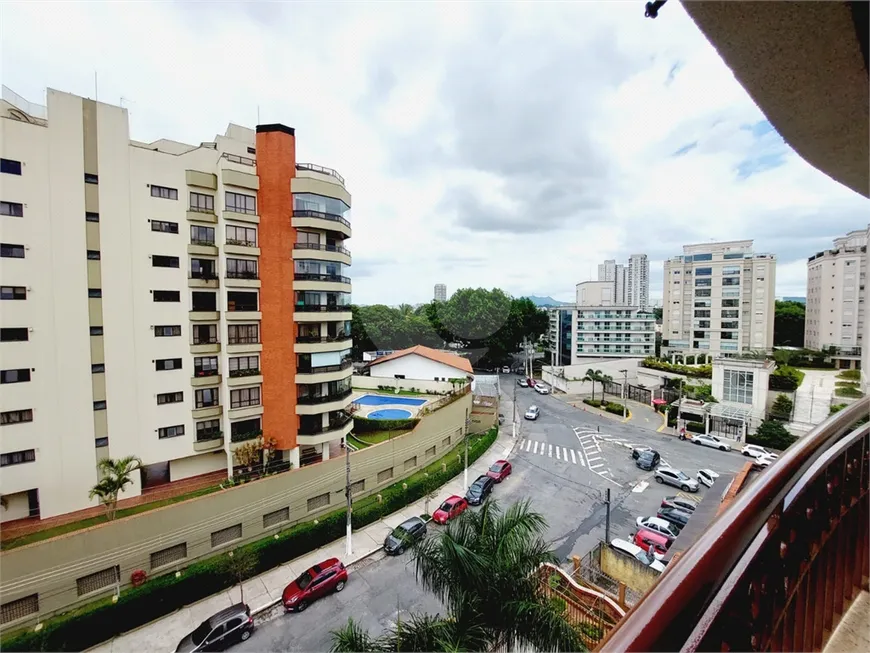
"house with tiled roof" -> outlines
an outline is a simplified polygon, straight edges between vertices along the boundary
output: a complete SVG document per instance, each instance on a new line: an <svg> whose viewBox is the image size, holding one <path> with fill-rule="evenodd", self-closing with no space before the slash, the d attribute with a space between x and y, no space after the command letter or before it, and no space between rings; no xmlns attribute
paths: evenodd
<svg viewBox="0 0 870 653"><path fill-rule="evenodd" d="M370 375L375 377L446 381L450 379L473 377L473 370L469 360L460 356L420 345L395 352L388 355L381 357L370 363L369 367Z"/></svg>

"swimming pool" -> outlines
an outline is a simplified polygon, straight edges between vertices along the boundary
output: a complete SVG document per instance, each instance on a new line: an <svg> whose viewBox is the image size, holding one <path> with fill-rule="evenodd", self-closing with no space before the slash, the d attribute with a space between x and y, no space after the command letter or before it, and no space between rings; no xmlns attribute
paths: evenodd
<svg viewBox="0 0 870 653"><path fill-rule="evenodd" d="M427 399L419 399L397 396L387 396L367 394L358 398L353 402L362 405L376 406L385 405L399 405L418 406L426 403Z"/></svg>
<svg viewBox="0 0 870 653"><path fill-rule="evenodd" d="M411 417L411 412L403 409L380 409L371 412L366 415L366 418L371 419L394 420L403 419L407 419Z"/></svg>

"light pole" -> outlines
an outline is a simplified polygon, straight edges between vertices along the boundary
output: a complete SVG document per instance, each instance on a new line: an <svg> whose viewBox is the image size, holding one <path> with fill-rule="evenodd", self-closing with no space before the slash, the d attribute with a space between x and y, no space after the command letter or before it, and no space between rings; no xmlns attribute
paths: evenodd
<svg viewBox="0 0 870 653"><path fill-rule="evenodd" d="M464 461L464 484L467 489L468 487L468 428L470 424L470 419L468 416L466 419L466 425L464 437L465 444Z"/></svg>
<svg viewBox="0 0 870 653"><path fill-rule="evenodd" d="M346 527L346 554L349 558L352 554L352 517L351 513L352 509L350 462L350 449L345 438L344 444L346 461L346 500L347 504Z"/></svg>
<svg viewBox="0 0 870 653"><path fill-rule="evenodd" d="M624 378L622 386L623 412L623 419L625 420L627 417L627 376L628 370L626 369L620 370Z"/></svg>

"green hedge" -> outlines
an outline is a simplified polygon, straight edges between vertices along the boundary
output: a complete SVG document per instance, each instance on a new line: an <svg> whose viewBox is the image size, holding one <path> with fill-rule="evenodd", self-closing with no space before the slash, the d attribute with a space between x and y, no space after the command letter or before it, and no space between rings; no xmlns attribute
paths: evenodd
<svg viewBox="0 0 870 653"><path fill-rule="evenodd" d="M588 399L583 399L583 403L597 408L601 408L602 404L602 402L603 401L590 399L586 398Z"/></svg>
<svg viewBox="0 0 870 653"><path fill-rule="evenodd" d="M354 432L359 434L378 431L405 430L410 430L416 427L419 422L419 418L399 419L370 419L362 417L354 417Z"/></svg>
<svg viewBox="0 0 870 653"><path fill-rule="evenodd" d="M615 402L604 402L599 400L587 399L583 399L583 403L606 411L610 413L622 416L623 414L623 405Z"/></svg>
<svg viewBox="0 0 870 653"><path fill-rule="evenodd" d="M677 364L673 364L650 357L649 357L641 361L641 366L662 371L683 375L696 378L703 378L708 379L712 378L712 365L689 366Z"/></svg>
<svg viewBox="0 0 870 653"><path fill-rule="evenodd" d="M769 376L769 390L781 390L794 391L800 386L805 376L804 372L796 368L788 366L780 366Z"/></svg>
<svg viewBox="0 0 870 653"><path fill-rule="evenodd" d="M46 620L38 633L30 628L3 633L0 646L3 651L82 651L168 614L178 609L233 586L236 581L227 573L223 554L188 565L178 579L173 573L152 577L142 586L123 590L116 605L108 597ZM464 459L456 453L462 449L461 443L447 454L411 476L381 490L382 503L374 495L361 500L353 506L353 527L359 529L424 497L427 492L446 483L463 470ZM252 551L257 563L250 576L255 576L343 537L346 531L346 509L341 509L319 518L317 525L313 521L300 523L280 533L277 541L273 535L240 547ZM481 456L497 438L498 429L494 428L479 436L469 436L469 465ZM446 462L446 471L442 471L441 464Z"/></svg>

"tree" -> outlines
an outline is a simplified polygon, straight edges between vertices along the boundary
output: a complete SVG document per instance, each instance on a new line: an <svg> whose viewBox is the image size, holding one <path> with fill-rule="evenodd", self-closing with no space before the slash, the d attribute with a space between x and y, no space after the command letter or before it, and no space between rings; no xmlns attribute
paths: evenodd
<svg viewBox="0 0 870 653"><path fill-rule="evenodd" d="M604 374L599 370L594 370L590 367L581 381L583 382L590 381L592 384L592 399L594 402L595 396L595 383L599 381L602 385L602 401L604 396L604 384L608 383L612 381L612 377Z"/></svg>
<svg viewBox="0 0 870 653"><path fill-rule="evenodd" d="M244 603L244 594L243 581L251 576L256 568L257 558L250 549L240 548L229 552L223 560L223 572L230 575L239 586L240 590L240 602Z"/></svg>
<svg viewBox="0 0 870 653"><path fill-rule="evenodd" d="M773 420L763 420L756 430L754 434L747 436L747 444L755 444L777 450L784 450L796 441L797 437L791 434L780 421Z"/></svg>
<svg viewBox="0 0 870 653"><path fill-rule="evenodd" d="M414 555L418 582L440 599L447 608L447 617L416 615L406 622L392 627L381 637L374 639L350 620L344 628L333 632L333 651L445 651L514 650L524 646L540 650L582 650L583 646L574 627L566 620L562 610L544 596L539 571L541 564L558 560L541 537L546 527L545 518L531 510L527 501L518 502L503 513L495 501L490 500L478 511L467 511L438 536L417 543Z"/></svg>
<svg viewBox="0 0 870 653"><path fill-rule="evenodd" d="M792 399L787 394L781 393L777 395L777 396L771 408L771 414L779 418L790 419L794 405Z"/></svg>
<svg viewBox="0 0 870 653"><path fill-rule="evenodd" d="M806 308L803 303L791 301L776 301L775 305L774 328L774 346L787 346L804 347L805 314Z"/></svg>
<svg viewBox="0 0 870 653"><path fill-rule="evenodd" d="M142 464L140 458L133 456L128 456L117 460L109 458L100 460L97 466L98 471L101 475L101 480L90 489L89 499L98 498L104 504L108 520L114 520L116 513L119 496L126 486L133 483L131 476L133 472L141 468Z"/></svg>

